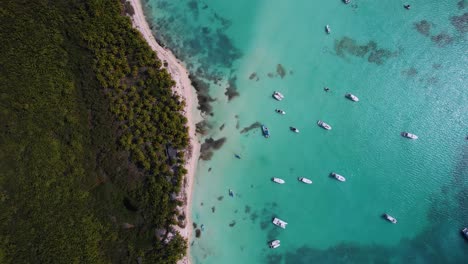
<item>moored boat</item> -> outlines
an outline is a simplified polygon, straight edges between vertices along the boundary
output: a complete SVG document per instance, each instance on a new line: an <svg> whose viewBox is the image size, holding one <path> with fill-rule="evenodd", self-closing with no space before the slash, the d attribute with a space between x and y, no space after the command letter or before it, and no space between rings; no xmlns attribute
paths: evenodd
<svg viewBox="0 0 468 264"><path fill-rule="evenodd" d="M279 184L283 184L286 182L282 179L273 177L272 180L274 182Z"/></svg>
<svg viewBox="0 0 468 264"><path fill-rule="evenodd" d="M312 184L312 180L308 179L309 178L299 177L298 180L306 184Z"/></svg>
<svg viewBox="0 0 468 264"><path fill-rule="evenodd" d="M290 130L296 133L299 133L300 132L297 128L293 127L290 127Z"/></svg>
<svg viewBox="0 0 468 264"><path fill-rule="evenodd" d="M345 96L345 97L354 102L358 102L359 100L360 99L356 96L350 93L347 93Z"/></svg>
<svg viewBox="0 0 468 264"><path fill-rule="evenodd" d="M277 100L280 101L284 99L284 95L281 93L277 91L275 91L272 96Z"/></svg>
<svg viewBox="0 0 468 264"><path fill-rule="evenodd" d="M268 128L264 125L261 126L262 129L262 133L265 138L269 138L270 136L270 134Z"/></svg>
<svg viewBox="0 0 468 264"><path fill-rule="evenodd" d="M286 113L286 112L280 109L275 109L275 112L280 114L285 115Z"/></svg>
<svg viewBox="0 0 468 264"><path fill-rule="evenodd" d="M330 125L320 120L318 120L317 125L327 130L331 130L332 128Z"/></svg>
<svg viewBox="0 0 468 264"><path fill-rule="evenodd" d="M468 238L468 227L467 229L466 227L461 230L461 231L463 235L467 240Z"/></svg>
<svg viewBox="0 0 468 264"><path fill-rule="evenodd" d="M329 25L326 25L325 28L326 33L329 34L331 33L331 29Z"/></svg>
<svg viewBox="0 0 468 264"><path fill-rule="evenodd" d="M274 240L269 242L269 247L273 249L276 248L278 248L280 245L280 240Z"/></svg>
<svg viewBox="0 0 468 264"><path fill-rule="evenodd" d="M349 4L350 2L350 0L344 0L343 1L345 4Z"/></svg>
<svg viewBox="0 0 468 264"><path fill-rule="evenodd" d="M397 219L390 215L386 213L384 213L383 216L386 220L394 224L398 223L397 222Z"/></svg>
<svg viewBox="0 0 468 264"><path fill-rule="evenodd" d="M418 136L414 134L407 132L401 132L401 136L411 139L418 139Z"/></svg>
<svg viewBox="0 0 468 264"><path fill-rule="evenodd" d="M229 189L229 196L234 197L234 193L232 189Z"/></svg>
<svg viewBox="0 0 468 264"><path fill-rule="evenodd" d="M345 177L334 172L332 172L331 175L333 177L339 181L344 182L346 181L346 178Z"/></svg>
<svg viewBox="0 0 468 264"><path fill-rule="evenodd" d="M274 224L277 226L282 228L285 229L287 224L288 224L288 223L280 219L275 217L272 222Z"/></svg>

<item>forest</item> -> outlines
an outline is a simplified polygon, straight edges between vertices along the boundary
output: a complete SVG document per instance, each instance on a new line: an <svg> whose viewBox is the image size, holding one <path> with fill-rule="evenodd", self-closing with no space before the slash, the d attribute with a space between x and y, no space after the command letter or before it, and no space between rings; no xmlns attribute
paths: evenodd
<svg viewBox="0 0 468 264"><path fill-rule="evenodd" d="M186 154L190 148L187 123L182 111L185 105L182 99L172 91L173 81L156 56L138 32L132 28L127 4L118 0L4 0L0 5L0 37L2 41L0 54L0 263L176 263L185 253L188 242L171 227L185 224L185 216L179 213L178 208L184 202L177 199L186 171L184 167ZM175 157L167 155L169 149L176 152Z"/></svg>

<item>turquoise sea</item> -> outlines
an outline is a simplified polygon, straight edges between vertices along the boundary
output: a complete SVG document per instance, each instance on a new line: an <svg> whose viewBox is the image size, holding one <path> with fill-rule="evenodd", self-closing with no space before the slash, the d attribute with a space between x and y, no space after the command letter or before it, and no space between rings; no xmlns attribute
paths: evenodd
<svg viewBox="0 0 468 264"><path fill-rule="evenodd" d="M191 256L193 263L441 263L468 263L468 242L460 235L460 229L468 224L468 44L468 0L410 0L411 10L403 9L406 0L353 0L347 5L340 0L202 0L143 0L147 16L159 41L174 51L197 79L206 119L206 133L201 140L214 139L203 148L206 159L200 161L195 181L192 221L205 226L200 238L190 238ZM289 223L285 230L276 227L270 222L275 215ZM384 211L396 217L399 223L394 225L380 218ZM262 137L258 123L269 126L271 136L268 140ZM333 170L348 179L344 184L329 177ZM315 124L320 118L334 127L328 132ZM420 139L410 140L399 136L402 131L416 133ZM266 243L273 239L281 239L281 247L271 250ZM275 89L286 95L283 101L276 101L270 96ZM356 104L343 97L349 91L361 100ZM296 179L301 176L313 179L313 185L304 185ZM285 185L272 184L272 176L286 180ZM291 125L301 130L298 135L288 130ZM286 115L275 114L276 107L286 111ZM326 35L324 28L329 23L332 34ZM229 188L235 192L235 197L228 197ZM329 93L322 89L330 86Z"/></svg>

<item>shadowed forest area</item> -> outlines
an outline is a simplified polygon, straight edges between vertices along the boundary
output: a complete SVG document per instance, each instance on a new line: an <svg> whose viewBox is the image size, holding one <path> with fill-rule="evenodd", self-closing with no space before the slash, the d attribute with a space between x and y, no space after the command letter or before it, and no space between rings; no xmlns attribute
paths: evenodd
<svg viewBox="0 0 468 264"><path fill-rule="evenodd" d="M185 254L186 242L171 226L185 224L183 215L179 215L177 208L184 202L177 199L186 171L184 167L188 140L187 120L182 113L184 102L170 90L174 83L153 52L125 16L124 5L117 0L35 0L5 0L0 5L0 118L0 263L174 263ZM170 158L166 155L169 149L177 154Z"/></svg>

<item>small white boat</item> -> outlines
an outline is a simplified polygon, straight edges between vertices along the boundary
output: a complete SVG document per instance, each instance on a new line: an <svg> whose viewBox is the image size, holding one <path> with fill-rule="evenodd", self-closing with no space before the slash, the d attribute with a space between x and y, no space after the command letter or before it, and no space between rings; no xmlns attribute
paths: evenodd
<svg viewBox="0 0 468 264"><path fill-rule="evenodd" d="M350 0L344 0L343 1L345 4L349 4L350 2Z"/></svg>
<svg viewBox="0 0 468 264"><path fill-rule="evenodd" d="M299 177L298 180L304 183L308 184L312 184L312 180L302 177Z"/></svg>
<svg viewBox="0 0 468 264"><path fill-rule="evenodd" d="M273 249L278 248L280 245L280 240L274 240L270 242L269 243L269 247Z"/></svg>
<svg viewBox="0 0 468 264"><path fill-rule="evenodd" d="M384 216L383 217L388 221L394 224L398 223L397 222L397 219L393 217L386 213L382 215Z"/></svg>
<svg viewBox="0 0 468 264"><path fill-rule="evenodd" d="M350 93L348 93L344 96L354 102L358 102L359 100L360 99L356 96Z"/></svg>
<svg viewBox="0 0 468 264"><path fill-rule="evenodd" d="M280 101L284 99L284 95L277 91L275 91L272 96L277 100Z"/></svg>
<svg viewBox="0 0 468 264"><path fill-rule="evenodd" d="M288 223L280 219L275 217L272 222L274 224L277 226L282 228L285 229L287 224L288 224Z"/></svg>
<svg viewBox="0 0 468 264"><path fill-rule="evenodd" d="M232 189L229 189L229 196L234 197L234 193Z"/></svg>
<svg viewBox="0 0 468 264"><path fill-rule="evenodd" d="M417 138L419 137L414 134L407 132L401 132L401 135L404 137L411 139L419 139Z"/></svg>
<svg viewBox="0 0 468 264"><path fill-rule="evenodd" d="M272 181L279 184L283 184L286 182L282 179L278 178L273 177L275 178L272 178Z"/></svg>
<svg viewBox="0 0 468 264"><path fill-rule="evenodd" d="M281 115L285 115L286 113L286 112L280 109L275 109L275 112L281 114Z"/></svg>
<svg viewBox="0 0 468 264"><path fill-rule="evenodd" d="M262 129L262 133L265 138L269 138L270 136L270 134L268 128L264 125L261 126Z"/></svg>
<svg viewBox="0 0 468 264"><path fill-rule="evenodd" d="M466 227L461 230L461 231L465 238L468 239L468 227L467 229Z"/></svg>
<svg viewBox="0 0 468 264"><path fill-rule="evenodd" d="M332 177L336 178L338 181L345 182L346 180L347 179L343 176L333 172L331 173Z"/></svg>
<svg viewBox="0 0 468 264"><path fill-rule="evenodd" d="M330 125L320 120L318 120L317 125L327 130L331 130L332 128Z"/></svg>
<svg viewBox="0 0 468 264"><path fill-rule="evenodd" d="M290 130L296 133L299 133L300 132L297 128L293 127L290 127Z"/></svg>
<svg viewBox="0 0 468 264"><path fill-rule="evenodd" d="M331 33L331 30L329 25L326 25L325 28L326 33L329 34Z"/></svg>

